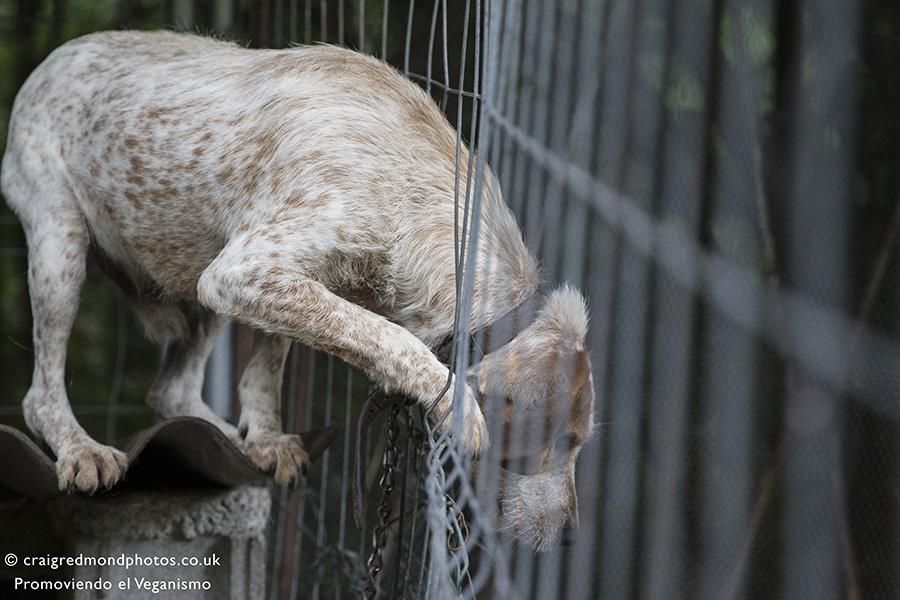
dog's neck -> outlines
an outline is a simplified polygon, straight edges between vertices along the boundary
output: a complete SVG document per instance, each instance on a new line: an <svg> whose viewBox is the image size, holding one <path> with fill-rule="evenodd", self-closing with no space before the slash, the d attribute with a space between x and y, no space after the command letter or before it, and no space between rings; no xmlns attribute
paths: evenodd
<svg viewBox="0 0 900 600"><path fill-rule="evenodd" d="M486 353L494 350L508 343L532 322L540 307L541 294L535 291L518 304L513 306L509 310L469 333L469 365L479 362ZM452 332L435 348L435 355L445 364L449 364L451 356L454 351L454 342L459 340Z"/></svg>

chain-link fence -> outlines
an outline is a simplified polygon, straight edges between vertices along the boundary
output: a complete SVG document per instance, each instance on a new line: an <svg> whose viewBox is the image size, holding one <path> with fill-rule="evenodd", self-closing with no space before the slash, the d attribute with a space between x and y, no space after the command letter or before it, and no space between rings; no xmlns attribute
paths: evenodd
<svg viewBox="0 0 900 600"><path fill-rule="evenodd" d="M900 479L900 324L897 239L900 226L900 92L900 10L889 3L821 0L458 0L202 1L63 2L4 4L13 59L4 93L9 97L45 49L86 30L88 8L104 27L169 25L232 36L257 47L321 41L344 45L384 58L428 90L476 156L458 168L466 176L456 199L472 208L459 226L458 314L470 311L482 184L489 164L542 270L543 291L565 281L585 292L591 317L587 341L595 397L593 437L582 446L576 470L578 523L572 543L535 552L517 531L503 531L502 491L514 473L540 477L541 466L503 456L507 436L527 446L539 443L531 430L509 431L488 419L494 443L476 462L461 454L421 411L379 396L360 375L336 359L295 346L289 358L284 394L285 428L298 431L336 422L342 434L298 489L274 488L268 597L501 598L889 598L898 595ZM157 351L139 340L122 301L109 285L91 277L73 341L69 385L78 418L98 437L113 440L150 419L141 399L154 370ZM27 388L29 332L23 244L15 220L4 211L0 272L3 308L2 371L10 392L0 403L3 419L20 424L17 404ZM233 328L212 360L206 391L221 412L234 414L233 381L249 358L249 332ZM360 414L374 418L359 464L365 527L354 526L352 484ZM464 378L470 354L467 319L461 319L453 353L457 375Z"/></svg>

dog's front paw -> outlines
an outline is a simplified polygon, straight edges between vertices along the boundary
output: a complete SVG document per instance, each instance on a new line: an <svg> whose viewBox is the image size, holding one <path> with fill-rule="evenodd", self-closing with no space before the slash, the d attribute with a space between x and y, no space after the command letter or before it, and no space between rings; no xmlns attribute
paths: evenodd
<svg viewBox="0 0 900 600"><path fill-rule="evenodd" d="M462 450L473 455L477 455L489 445L489 434L483 414L470 387L464 383L465 388L462 398L462 429L459 428L453 408L453 402L455 379L453 384L435 406L434 415L437 422L452 429L455 439Z"/></svg>
<svg viewBox="0 0 900 600"><path fill-rule="evenodd" d="M60 491L93 493L100 488L109 488L116 484L125 474L128 463L126 455L122 452L112 447L102 445L91 440L74 443L57 457L56 468Z"/></svg>
<svg viewBox="0 0 900 600"><path fill-rule="evenodd" d="M249 435L244 441L244 450L247 455L259 469L272 474L276 482L283 485L289 485L298 481L302 472L305 476L309 463L309 459L299 435L275 433Z"/></svg>

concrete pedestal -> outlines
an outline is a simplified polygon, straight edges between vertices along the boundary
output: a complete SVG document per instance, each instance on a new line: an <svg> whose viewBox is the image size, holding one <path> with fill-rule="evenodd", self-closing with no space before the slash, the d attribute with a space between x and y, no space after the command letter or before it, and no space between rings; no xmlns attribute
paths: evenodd
<svg viewBox="0 0 900 600"><path fill-rule="evenodd" d="M19 564L0 570L4 590L14 590L16 576L45 587L40 597L74 598L79 600L124 598L133 599L179 598L253 600L265 597L266 528L271 508L270 493L264 487L242 487L228 490L131 491L99 497L64 496L41 503L31 502L0 508L0 554L16 553Z"/></svg>

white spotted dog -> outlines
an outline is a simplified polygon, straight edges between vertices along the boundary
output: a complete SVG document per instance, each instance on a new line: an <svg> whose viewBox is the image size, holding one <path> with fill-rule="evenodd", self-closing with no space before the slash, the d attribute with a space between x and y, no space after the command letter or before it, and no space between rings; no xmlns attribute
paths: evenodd
<svg viewBox="0 0 900 600"><path fill-rule="evenodd" d="M352 51L326 46L257 51L190 34L117 31L88 35L59 47L34 71L15 98L2 170L2 190L28 236L29 285L34 321L35 372L23 405L27 425L56 455L60 489L89 492L113 485L125 474L125 455L90 438L74 418L63 383L66 351L89 253L128 293L149 337L167 344L166 359L147 400L161 416L192 415L209 420L242 444L251 459L281 482L293 480L307 460L299 437L283 433L278 399L284 362L292 338L354 364L387 391L400 393L430 407L440 396L450 373L433 352L452 331L454 310L454 206L456 134L429 96L390 66ZM463 449L475 454L489 443L479 399L491 392L509 397L513 413L542 415L557 397L548 391L562 383L574 401L571 422L546 438L541 461L565 488L516 527L539 529L536 541L551 539L559 525L574 516L574 459L590 428L593 394L584 346L587 322L585 303L577 292L565 288L549 294L533 324L473 369L474 388L464 383L461 429L453 433ZM470 327L481 329L530 298L538 286L538 271L492 174L487 172ZM258 329L254 354L238 385L241 413L238 430L215 416L200 399L203 368L219 325L229 318ZM529 511L530 501L509 495L503 498L517 514ZM434 408L439 419L449 413L453 388ZM558 366L564 358L582 366L565 376ZM557 452L559 435L573 442Z"/></svg>

